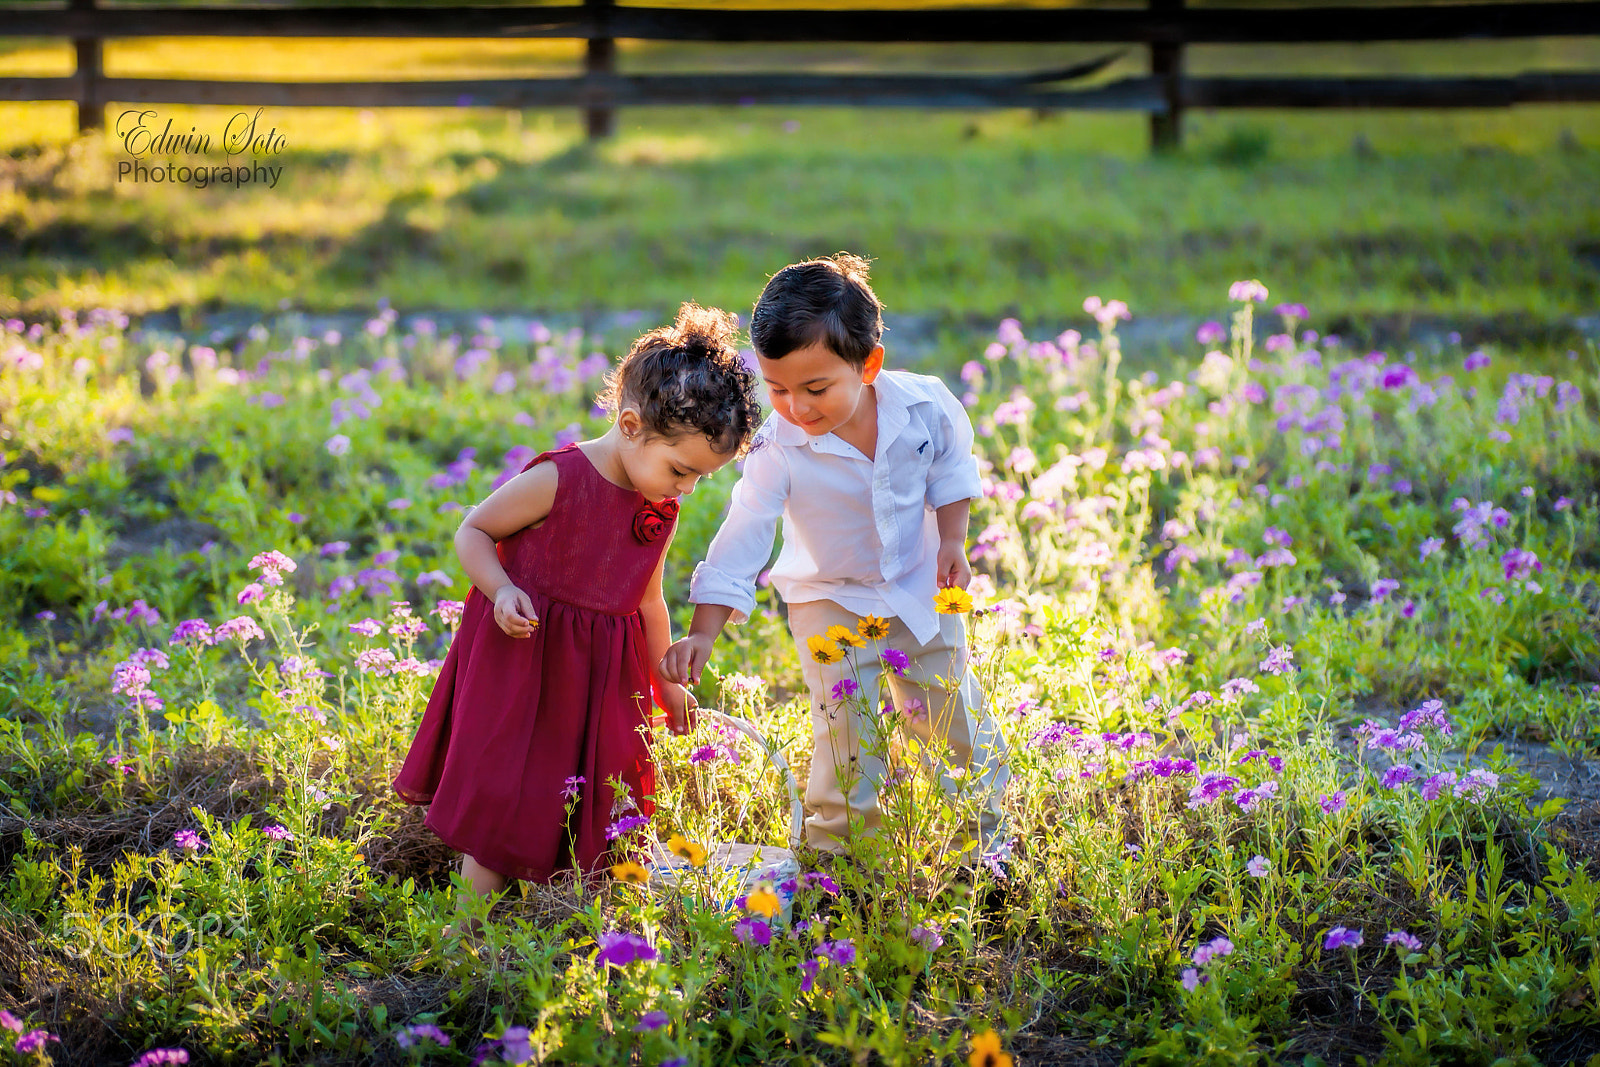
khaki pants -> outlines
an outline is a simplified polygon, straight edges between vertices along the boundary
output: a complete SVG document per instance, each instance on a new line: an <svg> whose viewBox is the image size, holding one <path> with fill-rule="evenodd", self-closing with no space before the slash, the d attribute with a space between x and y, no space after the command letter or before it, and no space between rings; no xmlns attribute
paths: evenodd
<svg viewBox="0 0 1600 1067"><path fill-rule="evenodd" d="M875 833L882 822L877 792L886 771L883 761L865 750L878 731L898 728L925 743L941 738L950 745L949 760L958 776L948 773L943 761L923 753L923 769L935 774L947 795L977 798L980 813L965 833L977 838L980 851L993 847L1004 833L1001 798L1008 779L1007 746L995 719L988 713L986 699L967 664L965 622L961 615L939 615L940 631L928 644L919 643L899 618L889 619L888 637L857 648L841 643L846 658L830 665L814 661L805 642L839 624L855 630L860 617L829 600L788 604L789 625L800 652L804 677L810 692L814 749L805 795L807 843L825 852L845 851L851 813L860 813L867 834ZM878 657L885 648L905 652L910 662L902 678L886 667ZM884 676L897 715L876 712L880 675ZM846 678L860 683L861 694L845 701L833 696L835 687ZM935 681L936 677L961 681L952 692ZM875 708L872 721L864 721L863 704Z"/></svg>

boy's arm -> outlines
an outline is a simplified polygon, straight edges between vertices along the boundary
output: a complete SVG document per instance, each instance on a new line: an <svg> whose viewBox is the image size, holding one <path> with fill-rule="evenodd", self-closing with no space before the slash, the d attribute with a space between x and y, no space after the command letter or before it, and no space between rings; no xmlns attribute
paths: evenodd
<svg viewBox="0 0 1600 1067"><path fill-rule="evenodd" d="M946 504L936 509L936 513L940 542L936 566L936 584L940 587L958 587L965 590L973 578L967 554L967 536L970 514L971 498Z"/></svg>
<svg viewBox="0 0 1600 1067"><path fill-rule="evenodd" d="M934 379L939 416L938 420L942 438L928 470L925 500L927 506L941 512L948 505L978 497L983 489L976 458L973 453L974 432L965 408L942 381ZM945 539L944 521L941 514L941 540ZM961 535L965 535L965 522L963 518Z"/></svg>
<svg viewBox="0 0 1600 1067"><path fill-rule="evenodd" d="M755 578L770 558L773 542L789 491L788 472L775 444L768 442L748 453L743 472L730 497L728 513L709 547L706 560L697 565L691 579L690 601L697 604L688 635L670 647L660 662L661 676L679 683L697 683L715 639L729 621L743 623L755 606Z"/></svg>
<svg viewBox="0 0 1600 1067"><path fill-rule="evenodd" d="M966 543L972 500L981 493L981 478L973 451L974 433L965 409L945 385L936 379L936 391L943 439L928 470L925 503L935 510L940 543L936 559L936 584L940 587L967 588L972 578Z"/></svg>

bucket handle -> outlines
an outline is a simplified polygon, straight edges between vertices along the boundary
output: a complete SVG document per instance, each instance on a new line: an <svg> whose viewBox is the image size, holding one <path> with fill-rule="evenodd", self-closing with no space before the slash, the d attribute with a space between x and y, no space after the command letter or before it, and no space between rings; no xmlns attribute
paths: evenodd
<svg viewBox="0 0 1600 1067"><path fill-rule="evenodd" d="M696 708L693 713L697 718L709 716L715 721L742 733L759 747L767 761L777 773L788 795L790 807L789 846L792 850L800 845L803 836L804 809L798 785L781 752L749 720L712 708ZM650 720L652 726L666 725L665 714L656 714ZM741 820L749 803L748 799L738 815Z"/></svg>

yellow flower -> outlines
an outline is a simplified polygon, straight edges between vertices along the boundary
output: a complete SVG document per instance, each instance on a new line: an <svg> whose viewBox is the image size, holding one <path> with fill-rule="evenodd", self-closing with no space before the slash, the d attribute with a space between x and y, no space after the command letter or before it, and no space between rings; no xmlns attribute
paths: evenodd
<svg viewBox="0 0 1600 1067"><path fill-rule="evenodd" d="M860 635L867 640L880 640L887 637L890 628L888 622L881 617L870 615L859 620L858 627Z"/></svg>
<svg viewBox="0 0 1600 1067"><path fill-rule="evenodd" d="M815 635L807 639L807 645L814 660L822 664L830 664L838 662L844 658L844 654L838 645L824 636Z"/></svg>
<svg viewBox="0 0 1600 1067"><path fill-rule="evenodd" d="M645 884L649 878L649 873L646 868L633 861L626 861L611 867L611 873L615 879L631 884Z"/></svg>
<svg viewBox="0 0 1600 1067"><path fill-rule="evenodd" d="M972 1050L968 1058L969 1067L1013 1067L1013 1057L1002 1050L998 1034L991 1030L975 1035L972 1039Z"/></svg>
<svg viewBox="0 0 1600 1067"><path fill-rule="evenodd" d="M864 643L863 639L852 630L842 625L834 625L826 631L826 638L842 646L848 644L854 647L861 647Z"/></svg>
<svg viewBox="0 0 1600 1067"><path fill-rule="evenodd" d="M970 611L973 605L973 599L967 591L956 586L940 589L934 598L936 611L941 614L964 614Z"/></svg>
<svg viewBox="0 0 1600 1067"><path fill-rule="evenodd" d="M706 849L701 844L689 840L679 833L675 833L670 837L667 847L671 853L687 860L695 867L702 867L706 860Z"/></svg>
<svg viewBox="0 0 1600 1067"><path fill-rule="evenodd" d="M781 901L768 885L763 884L747 895L745 906L749 911L759 914L768 919L773 918L779 911L781 907Z"/></svg>

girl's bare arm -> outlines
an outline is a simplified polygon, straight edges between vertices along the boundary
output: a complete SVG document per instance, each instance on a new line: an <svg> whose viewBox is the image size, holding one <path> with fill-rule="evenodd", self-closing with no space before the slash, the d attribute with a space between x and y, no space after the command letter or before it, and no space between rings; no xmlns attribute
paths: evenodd
<svg viewBox="0 0 1600 1067"><path fill-rule="evenodd" d="M500 563L495 547L497 542L546 518L553 504L558 478L555 463L545 462L521 473L497 489L480 504L467 512L454 537L454 544L465 571L474 586L494 604L497 623L511 636L529 636L537 621L527 595L516 588ZM503 605L501 593L507 594Z"/></svg>

